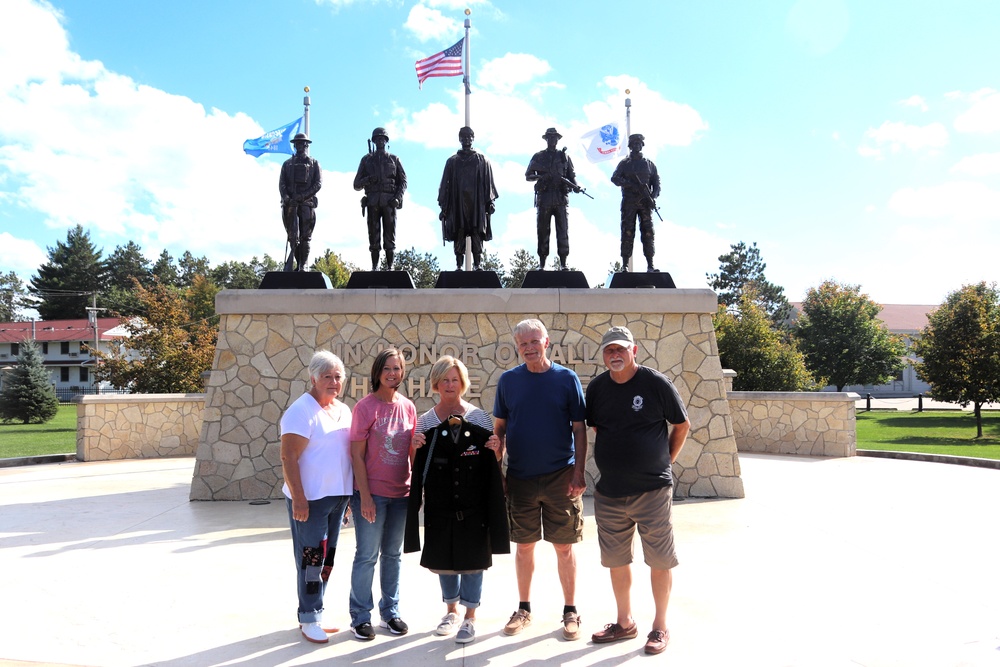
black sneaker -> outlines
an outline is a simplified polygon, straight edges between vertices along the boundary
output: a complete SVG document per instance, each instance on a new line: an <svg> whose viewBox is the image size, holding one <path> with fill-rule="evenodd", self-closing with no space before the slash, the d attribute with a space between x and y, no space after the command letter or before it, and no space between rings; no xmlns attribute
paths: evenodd
<svg viewBox="0 0 1000 667"><path fill-rule="evenodd" d="M373 627L370 622L365 622L352 627L353 634L357 639L365 641L370 641L374 639L375 635Z"/></svg>
<svg viewBox="0 0 1000 667"><path fill-rule="evenodd" d="M382 619L380 626L389 630L393 635L405 635L408 631L408 626L400 617L395 617L387 621Z"/></svg>

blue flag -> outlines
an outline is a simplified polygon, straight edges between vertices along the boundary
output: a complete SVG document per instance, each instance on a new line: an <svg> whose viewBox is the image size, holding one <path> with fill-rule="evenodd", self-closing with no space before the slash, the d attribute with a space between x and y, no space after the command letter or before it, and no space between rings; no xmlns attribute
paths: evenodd
<svg viewBox="0 0 1000 667"><path fill-rule="evenodd" d="M290 142L291 138L299 132L304 118L300 118L280 128L270 131L255 139L249 139L244 142L243 149L245 153L257 157L265 153L276 153L295 154Z"/></svg>

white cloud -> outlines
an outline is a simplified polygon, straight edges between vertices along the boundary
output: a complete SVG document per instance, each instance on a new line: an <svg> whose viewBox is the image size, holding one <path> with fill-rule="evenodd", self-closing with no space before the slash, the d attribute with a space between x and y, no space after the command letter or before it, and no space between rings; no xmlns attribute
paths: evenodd
<svg viewBox="0 0 1000 667"><path fill-rule="evenodd" d="M926 112L929 108L923 97L919 95L914 95L899 102L900 105L919 108L922 111Z"/></svg>
<svg viewBox="0 0 1000 667"><path fill-rule="evenodd" d="M14 271L26 283L39 267L48 261L48 256L46 250L41 249L33 242L18 238L7 232L0 232L0 267L4 267L4 271Z"/></svg>
<svg viewBox="0 0 1000 667"><path fill-rule="evenodd" d="M957 163L951 169L951 173L967 174L971 176L987 176L1000 174L1000 153L984 153L965 157Z"/></svg>
<svg viewBox="0 0 1000 667"><path fill-rule="evenodd" d="M904 188L894 193L889 199L888 209L902 216L912 218L930 218L961 222L980 222L1000 220L1000 193L981 183L957 181L924 188Z"/></svg>
<svg viewBox="0 0 1000 667"><path fill-rule="evenodd" d="M914 152L925 150L935 151L947 145L949 140L948 130L940 123L934 123L924 126L919 126L898 122L885 121L879 128L871 128L865 132L865 142L858 149L859 154L865 157L881 157L883 148L887 148L891 153L898 153L904 148Z"/></svg>
<svg viewBox="0 0 1000 667"><path fill-rule="evenodd" d="M972 103L970 108L955 119L954 126L957 131L965 133L989 133L1000 132L1000 91L987 88L972 94L966 97Z"/></svg>
<svg viewBox="0 0 1000 667"><path fill-rule="evenodd" d="M502 94L509 94L518 86L549 73L552 69L548 62L529 54L522 54L508 53L503 56L489 61L474 75L477 83L486 88Z"/></svg>
<svg viewBox="0 0 1000 667"><path fill-rule="evenodd" d="M83 61L68 49L68 39L51 7L16 1L3 5L3 23L14 17L20 28L0 43L0 175L0 193L5 205L41 213L45 225L61 230L80 224L90 231L96 246L103 247L102 238L131 238L153 255L166 247L176 256L179 248L210 256L214 263L262 254L260 238L274 239L272 247L263 251L280 256L283 242L277 192L278 163L273 157L256 160L233 149L249 137L259 136L265 129L243 114L232 116L215 109L208 110L190 99L145 86L108 70L98 61ZM273 193L272 197L252 196L248 193Z"/></svg>
<svg viewBox="0 0 1000 667"><path fill-rule="evenodd" d="M423 4L415 4L411 10L404 24L404 28L408 30L422 42L451 38L458 34L461 21L444 16L441 11L428 7ZM450 46L451 42L443 45L442 48Z"/></svg>

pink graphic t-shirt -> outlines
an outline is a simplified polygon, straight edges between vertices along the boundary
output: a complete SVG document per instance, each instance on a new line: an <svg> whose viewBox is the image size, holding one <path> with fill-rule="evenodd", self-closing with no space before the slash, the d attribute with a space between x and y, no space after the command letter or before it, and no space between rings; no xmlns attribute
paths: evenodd
<svg viewBox="0 0 1000 667"><path fill-rule="evenodd" d="M357 402L353 410L350 437L350 441L366 440L367 444L365 460L370 492L374 495L392 498L406 497L409 493L410 479L410 447L417 420L416 410L412 400L397 394L395 403L385 403L374 394L369 394Z"/></svg>

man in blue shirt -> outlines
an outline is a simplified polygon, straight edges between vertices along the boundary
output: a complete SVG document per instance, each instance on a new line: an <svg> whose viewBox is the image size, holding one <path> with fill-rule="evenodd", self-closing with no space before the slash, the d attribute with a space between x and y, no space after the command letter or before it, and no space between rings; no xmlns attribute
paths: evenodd
<svg viewBox="0 0 1000 667"><path fill-rule="evenodd" d="M563 634L566 640L580 638L580 619L575 606L576 565L572 545L582 540L583 512L582 495L586 488L585 469L587 452L586 415L583 392L579 379L574 372L548 359L549 337L544 324L536 319L527 319L517 324L513 332L522 364L503 373L498 381L494 409L494 431L507 455L507 499L512 541L516 543L515 563L520 601L519 607L504 628L505 635L516 635L531 623L530 587L534 569L534 546L541 538L552 543L556 551L558 572L564 595Z"/></svg>

